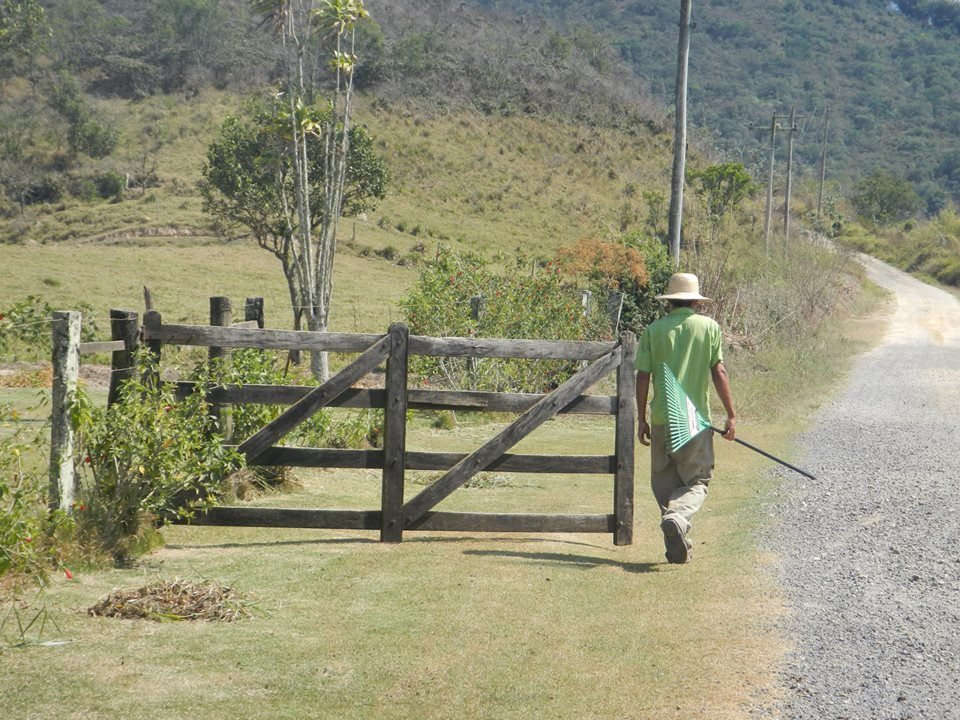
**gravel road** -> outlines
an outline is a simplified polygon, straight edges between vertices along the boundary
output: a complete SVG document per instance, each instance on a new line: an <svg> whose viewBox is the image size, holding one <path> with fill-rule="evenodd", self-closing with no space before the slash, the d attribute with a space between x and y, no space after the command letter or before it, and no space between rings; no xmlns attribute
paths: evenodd
<svg viewBox="0 0 960 720"><path fill-rule="evenodd" d="M879 346L857 360L843 391L818 412L810 431L801 438L800 465L818 477L816 481L790 474L772 510L776 519L764 543L781 558L778 570L790 609L786 627L794 645L781 672L784 700L777 710L766 709L756 714L790 720L960 719L960 440L960 304L954 297L870 258L863 258L870 278L895 295L892 320Z"/></svg>

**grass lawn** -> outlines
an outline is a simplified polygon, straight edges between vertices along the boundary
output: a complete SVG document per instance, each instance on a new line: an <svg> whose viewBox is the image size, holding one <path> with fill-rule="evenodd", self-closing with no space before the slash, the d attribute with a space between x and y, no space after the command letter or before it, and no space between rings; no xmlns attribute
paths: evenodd
<svg viewBox="0 0 960 720"><path fill-rule="evenodd" d="M148 714L156 718L449 718L549 718L746 717L745 709L769 683L782 644L775 627L779 606L763 554L751 539L762 518L760 503L775 486L757 457L723 443L717 479L696 528L694 562L683 567L664 564L655 506L646 489L647 454L637 453L638 492L635 545L615 548L608 535L407 533L401 545L383 545L369 532L170 527L162 531L167 544L134 568L75 572L72 581L59 576L39 599L59 625L45 639L69 639L69 644L8 649L0 658L0 702L14 718L117 718ZM255 617L235 623L134 621L91 617L84 612L110 590L174 577L219 580L257 601ZM612 501L611 479L515 476L504 486L458 490L442 508L511 511L606 511ZM377 507L378 474L322 471L302 474L302 487L293 493L262 498L257 502L285 506ZM611 424L594 419L565 418L550 423L528 442L525 451L607 452ZM496 429L466 424L451 432L414 427L410 447L430 449L473 444ZM784 429L769 429L755 440L782 445Z"/></svg>

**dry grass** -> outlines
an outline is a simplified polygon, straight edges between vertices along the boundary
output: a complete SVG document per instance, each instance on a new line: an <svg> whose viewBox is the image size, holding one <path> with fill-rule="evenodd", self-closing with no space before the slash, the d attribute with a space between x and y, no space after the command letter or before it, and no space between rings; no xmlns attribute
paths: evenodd
<svg viewBox="0 0 960 720"><path fill-rule="evenodd" d="M233 589L214 581L192 581L176 578L171 580L162 580L134 589L116 589L89 608L88 613L92 616L131 619L146 619L158 621L199 620L232 622L252 617L250 602L244 599Z"/></svg>

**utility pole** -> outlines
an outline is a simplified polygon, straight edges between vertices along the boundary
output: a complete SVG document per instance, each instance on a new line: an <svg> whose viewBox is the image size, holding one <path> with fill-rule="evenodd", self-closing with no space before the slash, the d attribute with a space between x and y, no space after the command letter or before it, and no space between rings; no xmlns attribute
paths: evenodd
<svg viewBox="0 0 960 720"><path fill-rule="evenodd" d="M819 219L821 215L823 195L825 180L826 154L829 124L829 106L825 109L824 126L820 159L820 173L818 194L816 215Z"/></svg>
<svg viewBox="0 0 960 720"><path fill-rule="evenodd" d="M692 0L681 0L680 5L681 12L679 28L678 58L676 84L676 99L674 149L668 229L669 247L675 266L679 267L683 197L687 136L686 120L687 106L687 94L690 35L692 7Z"/></svg>
<svg viewBox="0 0 960 720"><path fill-rule="evenodd" d="M790 224L790 213L792 182L792 165L794 134L799 128L796 123L797 118L795 106L792 105L789 117L788 134L788 154L785 196L784 215L784 227L783 250L785 254L789 242Z"/></svg>
<svg viewBox="0 0 960 720"><path fill-rule="evenodd" d="M766 205L766 211L764 227L764 244L765 254L769 256L769 235L772 218L773 200L773 188L775 145L776 130L780 127L777 121L779 117L775 112L772 117L770 128L768 165L768 175Z"/></svg>

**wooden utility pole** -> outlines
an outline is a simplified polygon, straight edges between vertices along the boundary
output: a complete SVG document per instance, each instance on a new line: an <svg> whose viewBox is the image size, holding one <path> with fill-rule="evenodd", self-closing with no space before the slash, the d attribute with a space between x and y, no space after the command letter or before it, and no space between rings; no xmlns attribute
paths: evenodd
<svg viewBox="0 0 960 720"><path fill-rule="evenodd" d="M777 120L779 116L775 112L771 120L769 144L767 192L766 201L766 211L764 227L764 242L765 254L769 255L769 235L772 218L773 198L774 161L775 151L775 141L776 131L779 127Z"/></svg>
<svg viewBox="0 0 960 720"><path fill-rule="evenodd" d="M785 253L789 242L790 226L790 213L792 186L792 163L794 134L798 129L796 122L797 118L795 106L792 106L789 117L789 124L787 129L788 135L788 148L784 213L784 227L783 250Z"/></svg>
<svg viewBox="0 0 960 720"><path fill-rule="evenodd" d="M829 123L829 107L825 109L824 126L821 149L820 160L820 172L816 215L819 219L821 215L823 195L825 180L826 157Z"/></svg>
<svg viewBox="0 0 960 720"><path fill-rule="evenodd" d="M670 252L675 265L679 266L683 197L687 136L686 128L687 94L690 35L692 7L692 0L680 0L681 14L679 26L678 61L677 65L674 149L668 231Z"/></svg>

